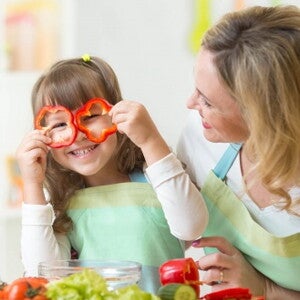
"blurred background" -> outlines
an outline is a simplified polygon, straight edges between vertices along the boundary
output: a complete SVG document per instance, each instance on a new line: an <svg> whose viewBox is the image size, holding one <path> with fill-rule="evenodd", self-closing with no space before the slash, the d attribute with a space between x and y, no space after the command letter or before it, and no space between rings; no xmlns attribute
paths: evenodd
<svg viewBox="0 0 300 300"><path fill-rule="evenodd" d="M86 53L101 57L111 65L118 76L124 99L139 101L147 107L162 134L170 146L174 149L181 130L187 117L186 100L193 90L193 66L196 52L203 34L220 16L227 12L254 5L270 6L284 4L300 5L299 0L222 0L182 0L176 1L161 0L0 0L0 95L1 99L0 120L0 236L2 243L0 257L0 279L9 281L22 275L22 268L20 256L20 232L21 222L20 205L22 201L22 181L19 174L14 155L17 147L25 133L32 129L32 119L30 103L30 97L32 86L42 71L59 59L80 56Z"/></svg>

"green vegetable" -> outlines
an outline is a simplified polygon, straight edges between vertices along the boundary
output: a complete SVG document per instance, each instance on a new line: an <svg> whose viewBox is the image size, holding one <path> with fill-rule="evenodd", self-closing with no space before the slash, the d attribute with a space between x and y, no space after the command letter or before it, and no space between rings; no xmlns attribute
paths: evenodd
<svg viewBox="0 0 300 300"><path fill-rule="evenodd" d="M146 292L142 290L136 285L132 285L122 288L116 290L115 293L117 296L118 297L114 299L123 300L160 300L158 297L150 293Z"/></svg>
<svg viewBox="0 0 300 300"><path fill-rule="evenodd" d="M46 296L52 300L158 300L160 299L156 296L141 290L137 285L132 285L112 291L109 291L105 279L92 269L86 269L81 272L77 273L56 281L50 282L47 286Z"/></svg>
<svg viewBox="0 0 300 300"><path fill-rule="evenodd" d="M158 291L158 295L161 299L162 300L196 300L197 298L195 290L189 285L177 283L172 283L161 286Z"/></svg>
<svg viewBox="0 0 300 300"><path fill-rule="evenodd" d="M69 276L59 280L51 282L47 285L47 289L46 296L51 299L56 300L77 300L86 299L101 300L103 295L109 292L108 291L106 281L99 274L94 271L89 269L86 269L81 272L73 274Z"/></svg>

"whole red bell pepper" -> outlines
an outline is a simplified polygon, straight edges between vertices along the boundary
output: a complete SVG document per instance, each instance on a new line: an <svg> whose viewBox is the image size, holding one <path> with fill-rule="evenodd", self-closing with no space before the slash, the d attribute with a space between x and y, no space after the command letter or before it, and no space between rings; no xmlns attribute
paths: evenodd
<svg viewBox="0 0 300 300"><path fill-rule="evenodd" d="M107 128L101 129L101 133L95 133L85 124L84 123L85 118L90 116L94 114L92 110L96 107L94 106L100 106L101 108L101 115L105 115L106 114L111 110L112 106L112 105L102 98L94 98L90 100L85 104L85 105L78 109L75 116L76 120L76 123L79 130L85 133L88 139L96 143L100 143L104 141L110 135L116 132L118 127L114 124Z"/></svg>
<svg viewBox="0 0 300 300"><path fill-rule="evenodd" d="M200 278L198 268L195 262L192 258L181 258L169 260L162 264L159 269L159 273L161 284L163 285L171 283L178 283L187 284L193 287L198 297L200 293L200 283L201 285Z"/></svg>
<svg viewBox="0 0 300 300"><path fill-rule="evenodd" d="M63 119L66 128L64 132L67 130L67 134L60 133L56 135L52 142L49 146L53 148L58 148L71 145L74 141L77 135L77 129L74 123L74 117L71 111L63 106L58 105L56 106L44 106L38 113L35 119L35 128L40 130L44 130L49 132L53 129L51 125L47 125L46 119L46 115L56 114L60 112L66 115Z"/></svg>

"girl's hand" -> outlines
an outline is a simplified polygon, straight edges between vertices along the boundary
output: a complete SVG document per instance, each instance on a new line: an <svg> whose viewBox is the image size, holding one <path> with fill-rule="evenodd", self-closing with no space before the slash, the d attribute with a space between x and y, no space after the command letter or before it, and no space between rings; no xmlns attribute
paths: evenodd
<svg viewBox="0 0 300 300"><path fill-rule="evenodd" d="M220 252L209 254L200 258L197 262L200 270L204 270L204 279L202 276L201 280L212 286L212 291L216 291L234 287L240 287L249 288L252 294L256 296L260 296L265 294L265 277L255 269L245 259L239 250L238 250L223 237L203 237L193 243L193 247L199 248L208 247L216 247Z"/></svg>
<svg viewBox="0 0 300 300"><path fill-rule="evenodd" d="M25 196L31 196L25 194L30 194L29 190L37 187L41 190L45 177L46 163L46 159L48 151L49 151L47 145L51 142L51 138L48 137L43 134L43 131L38 130L34 130L26 135L23 139L18 148L16 154L19 167L24 185L24 192ZM36 194L33 190L32 194Z"/></svg>
<svg viewBox="0 0 300 300"><path fill-rule="evenodd" d="M116 124L119 132L127 135L137 146L141 148L145 157L147 164L150 165L170 153L169 148L161 136L158 130L145 107L141 104L137 102L124 100L119 102L110 110L109 114L112 118L112 122Z"/></svg>

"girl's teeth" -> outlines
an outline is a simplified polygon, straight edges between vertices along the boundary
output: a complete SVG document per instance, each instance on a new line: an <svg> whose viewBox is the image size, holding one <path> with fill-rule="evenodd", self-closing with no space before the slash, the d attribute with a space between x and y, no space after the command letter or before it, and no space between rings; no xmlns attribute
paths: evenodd
<svg viewBox="0 0 300 300"><path fill-rule="evenodd" d="M91 147L87 149L80 150L76 150L71 153L77 156L83 156L87 154L94 149L94 146Z"/></svg>

